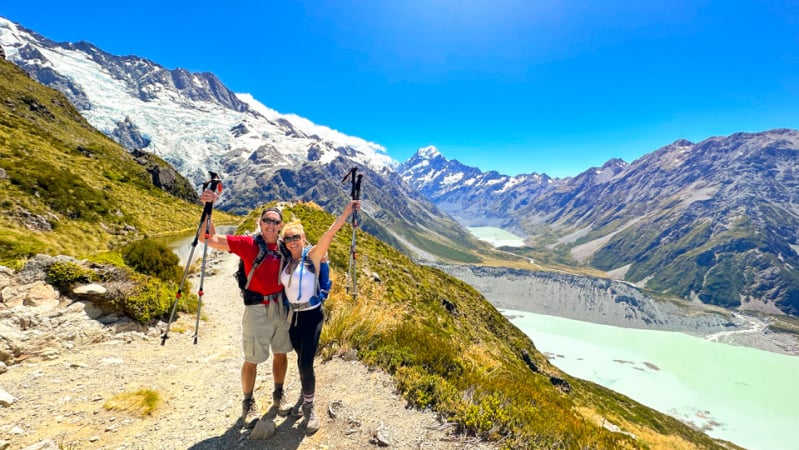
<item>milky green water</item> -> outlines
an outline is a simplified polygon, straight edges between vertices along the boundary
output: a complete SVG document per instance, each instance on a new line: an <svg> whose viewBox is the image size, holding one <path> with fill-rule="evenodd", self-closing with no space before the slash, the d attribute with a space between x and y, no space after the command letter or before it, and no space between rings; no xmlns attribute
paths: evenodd
<svg viewBox="0 0 799 450"><path fill-rule="evenodd" d="M799 450L799 362L799 358L748 348L707 341L680 333L621 328L517 311L501 310L515 325L532 339L539 351L548 355L552 363L571 375L597 383L628 396L643 404L704 429L710 436L725 439L752 450Z"/></svg>
<svg viewBox="0 0 799 450"><path fill-rule="evenodd" d="M499 228L491 227L469 227L468 229L476 238L489 242L496 247L504 246L513 247L520 247L524 246L524 242L523 238L515 235Z"/></svg>
<svg viewBox="0 0 799 450"><path fill-rule="evenodd" d="M180 261L180 266L185 266L190 254L192 257L192 263L202 258L205 245L203 241L198 238L197 244L193 246L195 238L204 234L205 230L201 229L199 235L196 229L194 231L184 233L180 235L155 238L155 240L165 245L177 255ZM235 232L235 226L220 225L219 227L216 227L216 232L220 234L231 234Z"/></svg>

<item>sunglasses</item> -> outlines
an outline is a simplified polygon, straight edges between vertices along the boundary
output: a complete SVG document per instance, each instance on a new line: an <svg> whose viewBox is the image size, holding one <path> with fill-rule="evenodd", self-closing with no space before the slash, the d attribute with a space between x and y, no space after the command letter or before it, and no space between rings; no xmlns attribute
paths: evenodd
<svg viewBox="0 0 799 450"><path fill-rule="evenodd" d="M261 222L265 224L279 225L281 222L281 220L277 220L268 218L260 218Z"/></svg>
<svg viewBox="0 0 799 450"><path fill-rule="evenodd" d="M299 234L295 234L297 235L288 236L284 236L283 239L285 243L300 241L302 238L303 237Z"/></svg>

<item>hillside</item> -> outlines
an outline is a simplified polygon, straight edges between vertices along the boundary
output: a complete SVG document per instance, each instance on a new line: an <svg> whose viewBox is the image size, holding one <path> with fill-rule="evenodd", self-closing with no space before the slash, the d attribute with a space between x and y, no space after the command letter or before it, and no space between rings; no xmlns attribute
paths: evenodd
<svg viewBox="0 0 799 450"><path fill-rule="evenodd" d="M252 434L238 425L241 398L239 377L241 320L233 320L244 311L232 274L239 260L232 254L212 251L205 287L208 292L197 345L193 345L194 315L183 316L173 325L166 345L160 345L160 327L147 331L118 318L113 324L101 325L114 319L104 315L94 319L90 303L78 303L0 310L0 354L6 339L25 350L9 368L0 363L0 414L4 418L0 427L0 448L118 449L123 448L150 449L311 449L361 449L375 445L376 435L397 449L423 448L441 450L464 448L496 449L498 445L478 444L474 437L452 434L453 427L439 421L434 413L404 408L405 403L396 393L392 379L384 372L371 370L348 357L317 362L318 402L322 427L313 437L306 437L300 420L277 418L277 434L267 441L251 439ZM150 415L141 412L135 403L115 409L105 407L132 393L145 389L158 397L158 403ZM269 414L272 385L269 363L260 367L255 392L263 414ZM293 353L285 386L292 399L297 397L300 385ZM30 319L35 325L25 330L3 328L13 317ZM326 413L328 409L339 414L335 419ZM197 272L191 279L197 284Z"/></svg>
<svg viewBox="0 0 799 450"><path fill-rule="evenodd" d="M158 157L141 152L130 153L89 125L62 94L39 84L10 62L0 60L0 152L0 220L4 232L0 240L0 261L26 257L37 253L82 255L108 249L148 235L165 234L197 227L201 210L194 186ZM235 217L220 213L219 221L236 221Z"/></svg>
<svg viewBox="0 0 799 450"><path fill-rule="evenodd" d="M714 440L680 422L597 385L568 376L550 364L529 339L473 289L437 269L420 266L386 244L360 231L357 236L359 294L355 300L344 290L351 232L345 225L329 250L335 286L326 306L327 318L319 352L320 396L327 406L324 433L304 439L295 421L279 422L277 440L297 449L339 444L344 448L358 448L379 432L398 448L474 448L609 449L736 448ZM227 257L209 267L205 314L196 348L188 344L195 319L190 315L179 317L164 348L158 345L162 324L148 330L128 325L113 314L100 316L85 295L74 303L69 294L54 305L34 307L9 299L12 306L0 315L4 328L28 322L27 328L4 331L14 348L8 372L0 376L4 388L20 402L12 402L7 415L22 432L2 438L29 444L43 438L60 439L62 444L96 442L102 449L131 441L168 448L209 448L249 444L235 425L237 411L238 333L232 326L239 313L220 310L240 303L231 274L236 260ZM166 402L150 415L108 410L108 402L120 394L152 389ZM284 216L301 218L313 242L334 218L312 204L297 204L284 209ZM54 320L71 323L73 315L94 315L85 333L70 325L41 330ZM449 426L439 427L428 414L409 416L403 404L434 413ZM32 397L25 387L31 378L46 381L70 379L71 383L43 382ZM375 371L371 374L341 361L355 357ZM4 271L6 282L22 297L26 288ZM391 396L380 386L393 385L404 401L389 401ZM54 426L42 427L41 415L58 418ZM268 397L269 381L260 380L261 398ZM357 395L365 389L375 394L366 399ZM254 212L245 222L244 229L258 216ZM349 424L333 416L349 414ZM98 337L103 333L111 334L112 342ZM47 402L48 394L62 400ZM123 333L113 339L113 329ZM74 384L69 395L63 390Z"/></svg>
<svg viewBox="0 0 799 450"><path fill-rule="evenodd" d="M379 367L392 375L409 404L418 408L430 408L457 424L459 428L489 441L497 440L509 448L644 448L673 448L676 444L690 448L721 448L720 444L672 418L645 407L604 388L566 375L548 362L531 341L472 288L440 270L415 264L408 258L386 244L364 233L357 234L359 293L356 300L343 292L351 238L350 226L345 226L334 240L329 252L337 289L328 304L328 319L320 348L324 359L355 349L359 359L369 366ZM311 205L298 204L284 209L284 216L301 218L312 242L327 228L333 217ZM622 431L639 436L635 441L624 433L614 433L602 427L603 420L618 425Z"/></svg>

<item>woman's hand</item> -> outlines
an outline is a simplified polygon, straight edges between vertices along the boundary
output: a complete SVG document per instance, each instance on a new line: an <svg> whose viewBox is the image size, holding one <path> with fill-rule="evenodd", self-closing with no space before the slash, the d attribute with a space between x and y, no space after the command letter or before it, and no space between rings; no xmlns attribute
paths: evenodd
<svg viewBox="0 0 799 450"><path fill-rule="evenodd" d="M361 204L361 200L353 200L349 202L345 208L345 213L349 214L360 209Z"/></svg>

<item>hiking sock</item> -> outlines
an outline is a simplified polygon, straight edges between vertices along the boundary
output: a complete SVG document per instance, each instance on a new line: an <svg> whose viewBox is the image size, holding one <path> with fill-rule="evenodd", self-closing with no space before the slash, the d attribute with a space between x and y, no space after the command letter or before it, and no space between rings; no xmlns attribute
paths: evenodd
<svg viewBox="0 0 799 450"><path fill-rule="evenodd" d="M253 392L246 393L245 391L244 396L244 400L247 401L252 399L253 397Z"/></svg>
<svg viewBox="0 0 799 450"><path fill-rule="evenodd" d="M304 394L303 397L302 413L305 419L306 435L311 435L318 431L320 424L314 410L314 396L312 392L311 394Z"/></svg>

